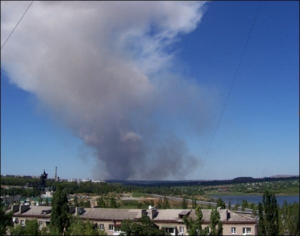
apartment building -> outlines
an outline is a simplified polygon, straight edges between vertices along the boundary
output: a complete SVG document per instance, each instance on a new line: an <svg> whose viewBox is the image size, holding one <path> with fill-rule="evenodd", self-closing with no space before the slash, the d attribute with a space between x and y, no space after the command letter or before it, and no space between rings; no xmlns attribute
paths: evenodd
<svg viewBox="0 0 300 236"><path fill-rule="evenodd" d="M122 209L100 208L92 208L70 207L70 214L76 215L83 219L94 223L96 227L107 232L108 235L118 235L121 233L120 228L121 222L127 219L136 220L144 215L148 215L160 229L170 233L172 235L188 235L187 229L183 221L183 217L190 217L194 219L196 218L195 210L185 209L186 210L178 209L158 209L151 207L148 209ZM257 235L257 220L249 216L225 209L218 209L223 225L223 235ZM25 225L27 220L36 219L41 227L47 226L50 222L51 210L51 206L43 206L15 205L12 206L13 216L13 220L15 224ZM203 222L202 226L203 228L209 225L211 209L202 209L203 217Z"/></svg>

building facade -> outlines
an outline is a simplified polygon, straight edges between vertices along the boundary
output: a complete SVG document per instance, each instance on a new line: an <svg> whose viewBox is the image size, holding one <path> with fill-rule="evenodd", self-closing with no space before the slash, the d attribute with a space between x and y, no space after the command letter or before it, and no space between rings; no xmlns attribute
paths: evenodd
<svg viewBox="0 0 300 236"><path fill-rule="evenodd" d="M188 233L185 225L183 219L185 217L196 219L195 210L185 209L187 210L177 209L158 209L150 207L147 209L123 209L101 208L93 208L71 207L69 209L69 213L75 216L77 216L84 220L88 220L101 230L103 230L109 235L117 235L121 234L120 227L122 221L128 219L135 221L144 215L147 215L159 228L173 235L188 235ZM257 235L257 220L249 216L225 209L218 209L223 226L223 235ZM13 222L16 224L25 225L27 220L31 220L36 219L38 222L41 228L50 224L51 208L50 206L40 206L18 205L14 205L11 210L13 211ZM210 216L212 209L202 209L203 219L202 229L203 228L209 225Z"/></svg>

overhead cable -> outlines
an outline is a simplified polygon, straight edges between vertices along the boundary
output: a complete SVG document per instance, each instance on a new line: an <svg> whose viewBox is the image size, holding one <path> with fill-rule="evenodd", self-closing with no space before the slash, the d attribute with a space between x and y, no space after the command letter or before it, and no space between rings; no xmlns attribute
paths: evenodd
<svg viewBox="0 0 300 236"><path fill-rule="evenodd" d="M32 1L27 8L20 19L17 23L16 25L11 32L1 47L1 51L2 49L6 44L13 33L20 23L27 12L33 3L35 1Z"/></svg>
<svg viewBox="0 0 300 236"><path fill-rule="evenodd" d="M200 170L203 166L211 148L212 144L214 140L219 127L221 121L227 104L230 96L240 68L242 62L245 54L246 48L247 50L248 43L254 27L262 1L261 0L257 8L255 16L252 23L248 37L241 56L238 66L233 79L227 96L219 118L218 121L216 128L213 134L212 138L210 142L206 153L204 157L203 162L201 165ZM199 177L200 171L199 171L198 175L198 179Z"/></svg>

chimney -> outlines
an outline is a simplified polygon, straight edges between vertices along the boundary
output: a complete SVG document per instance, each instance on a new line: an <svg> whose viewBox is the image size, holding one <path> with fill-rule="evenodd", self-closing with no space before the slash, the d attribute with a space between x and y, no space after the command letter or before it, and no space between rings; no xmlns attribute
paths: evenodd
<svg viewBox="0 0 300 236"><path fill-rule="evenodd" d="M21 205L19 209L19 214L21 214L29 210L30 209L30 205Z"/></svg>
<svg viewBox="0 0 300 236"><path fill-rule="evenodd" d="M226 210L226 221L228 221L230 217L230 211Z"/></svg>
<svg viewBox="0 0 300 236"><path fill-rule="evenodd" d="M82 207L76 207L76 215L82 215L84 212L84 208Z"/></svg>
<svg viewBox="0 0 300 236"><path fill-rule="evenodd" d="M155 207L151 207L153 208L149 209L150 213L150 219L152 219L156 217L157 213L158 213L156 208Z"/></svg>
<svg viewBox="0 0 300 236"><path fill-rule="evenodd" d="M142 217L143 216L148 214L147 213L146 209L142 209L141 212Z"/></svg>
<svg viewBox="0 0 300 236"><path fill-rule="evenodd" d="M14 205L11 207L11 211L14 213L19 211L19 209L20 205Z"/></svg>

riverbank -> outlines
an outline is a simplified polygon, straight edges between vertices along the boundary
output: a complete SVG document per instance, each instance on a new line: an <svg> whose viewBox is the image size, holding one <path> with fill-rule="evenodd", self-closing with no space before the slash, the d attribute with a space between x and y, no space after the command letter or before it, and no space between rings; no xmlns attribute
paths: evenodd
<svg viewBox="0 0 300 236"><path fill-rule="evenodd" d="M232 204L241 204L243 200L245 200L250 203L259 204L257 203L262 202L263 195L244 195L246 194L228 195L222 194L218 193L220 194L211 195L209 196L215 199L221 198L224 202L228 204L229 202ZM281 207L284 202L285 201L290 204L294 203L295 202L299 202L299 195L275 195L277 200L277 202Z"/></svg>
<svg viewBox="0 0 300 236"><path fill-rule="evenodd" d="M236 192L207 192L204 194L210 197L212 197L214 195L231 196L239 195L250 196L261 196L264 194L262 193L252 193ZM299 193L275 193L276 196L299 196Z"/></svg>

